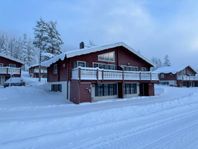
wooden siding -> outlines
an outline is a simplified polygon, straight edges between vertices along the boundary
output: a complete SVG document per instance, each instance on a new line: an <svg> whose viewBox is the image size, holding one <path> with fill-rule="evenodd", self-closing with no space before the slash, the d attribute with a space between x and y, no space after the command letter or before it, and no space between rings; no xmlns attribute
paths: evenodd
<svg viewBox="0 0 198 149"><path fill-rule="evenodd" d="M59 61L55 63L58 65L58 74L54 75L53 72L53 63L48 69L48 81L51 82L64 81L71 80L71 76L73 65L76 61L84 61L87 63L87 67L93 67L93 62L103 63L108 64L115 64L116 68L119 69L121 68L118 66L124 65L137 66L140 70L142 66L143 67L147 68L147 70L150 70L151 65L128 50L123 47L115 47L117 48L108 49L101 51L83 55L70 58L63 61ZM103 54L108 52L112 52L113 50L115 53L115 62L106 62L100 61L98 60L98 56L99 54ZM65 64L66 68L63 68L63 64Z"/></svg>

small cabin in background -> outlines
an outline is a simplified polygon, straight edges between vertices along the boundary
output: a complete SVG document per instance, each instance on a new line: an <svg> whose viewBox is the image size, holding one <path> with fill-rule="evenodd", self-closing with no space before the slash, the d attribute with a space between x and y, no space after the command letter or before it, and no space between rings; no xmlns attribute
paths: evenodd
<svg viewBox="0 0 198 149"><path fill-rule="evenodd" d="M159 75L159 84L167 85L171 86L182 87L198 87L198 75L196 71L190 66L166 66L168 67L163 67L159 68L153 72L160 74Z"/></svg>
<svg viewBox="0 0 198 149"><path fill-rule="evenodd" d="M35 78L39 78L39 64L36 64L29 67L29 73L30 77ZM47 67L46 66L42 66L41 64L41 78L47 78Z"/></svg>
<svg viewBox="0 0 198 149"><path fill-rule="evenodd" d="M6 80L7 80L11 77L21 77L21 67L23 66L23 62L21 61L6 55L0 54L0 85L3 85Z"/></svg>

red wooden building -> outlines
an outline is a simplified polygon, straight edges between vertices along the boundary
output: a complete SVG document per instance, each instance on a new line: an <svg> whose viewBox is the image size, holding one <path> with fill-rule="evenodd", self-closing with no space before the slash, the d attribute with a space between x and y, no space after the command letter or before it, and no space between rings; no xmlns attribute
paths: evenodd
<svg viewBox="0 0 198 149"><path fill-rule="evenodd" d="M0 85L3 85L5 81L11 77L21 77L21 68L23 64L23 62L14 58L1 54L0 55Z"/></svg>
<svg viewBox="0 0 198 149"><path fill-rule="evenodd" d="M198 87L198 75L196 71L190 66L167 66L169 67L164 67L160 68L153 72L160 74L159 75L159 83L165 85L175 86L180 87Z"/></svg>
<svg viewBox="0 0 198 149"><path fill-rule="evenodd" d="M48 67L48 81L51 87L51 91L61 91L64 95L66 99L71 101L75 103L87 102L91 102L95 100L100 100L108 98L120 98L136 96L154 96L154 84L158 79L158 74L152 73L149 69L154 66L150 61L125 44L123 43L116 43L108 45L101 46L97 46L89 48L84 48L83 44L81 44L81 48L77 50L68 51L47 61L42 64Z"/></svg>
<svg viewBox="0 0 198 149"><path fill-rule="evenodd" d="M36 64L29 67L29 73L30 77L35 78L39 78L39 66L40 65ZM47 67L43 66L41 66L41 78L47 78Z"/></svg>

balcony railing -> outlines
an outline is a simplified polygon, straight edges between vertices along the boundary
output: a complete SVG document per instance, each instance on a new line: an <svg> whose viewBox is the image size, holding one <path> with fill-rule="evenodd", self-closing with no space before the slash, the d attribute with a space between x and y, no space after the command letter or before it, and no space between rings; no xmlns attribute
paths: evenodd
<svg viewBox="0 0 198 149"><path fill-rule="evenodd" d="M6 67L0 67L0 74L8 74L12 75L19 74L21 73L21 69L20 68Z"/></svg>
<svg viewBox="0 0 198 149"><path fill-rule="evenodd" d="M178 77L177 75L177 80L191 81L198 81L198 76L189 76L183 75L179 75Z"/></svg>
<svg viewBox="0 0 198 149"><path fill-rule="evenodd" d="M72 71L72 79L77 80L145 80L156 81L160 79L158 79L158 75L157 73L153 73L149 71L129 71L115 70L111 70L95 68L81 67L77 67L79 68L74 68Z"/></svg>

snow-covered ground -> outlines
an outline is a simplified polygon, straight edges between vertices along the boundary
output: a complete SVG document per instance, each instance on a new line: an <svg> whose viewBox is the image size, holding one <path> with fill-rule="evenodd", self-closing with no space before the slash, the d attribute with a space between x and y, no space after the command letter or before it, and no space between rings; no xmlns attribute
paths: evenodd
<svg viewBox="0 0 198 149"><path fill-rule="evenodd" d="M60 93L53 93L48 91L45 85L35 83L33 80L27 87L18 87L0 88L0 149L75 149L135 149L197 149L198 145L198 88L180 88L157 86L156 89L157 96L153 97L138 97L127 99L119 99L90 103L86 103L78 105L72 104L64 100Z"/></svg>

